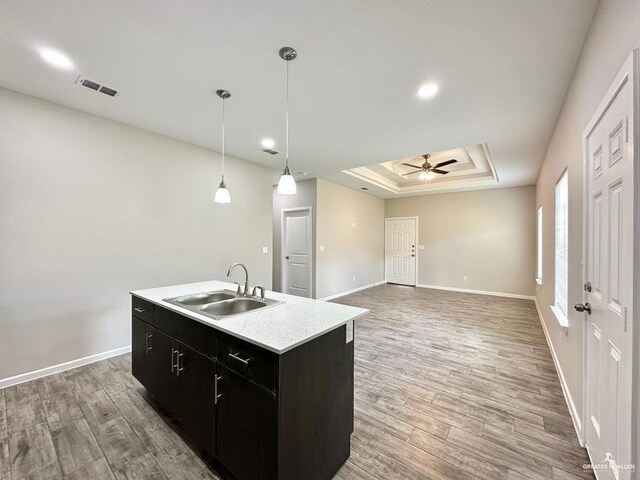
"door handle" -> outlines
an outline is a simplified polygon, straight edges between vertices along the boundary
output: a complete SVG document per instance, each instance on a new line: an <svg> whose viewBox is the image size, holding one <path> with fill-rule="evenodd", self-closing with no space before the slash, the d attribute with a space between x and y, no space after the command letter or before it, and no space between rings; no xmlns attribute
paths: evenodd
<svg viewBox="0 0 640 480"><path fill-rule="evenodd" d="M172 348L171 353L171 371L172 373L175 371L173 370L177 368L177 359L175 355L178 353L178 350Z"/></svg>
<svg viewBox="0 0 640 480"><path fill-rule="evenodd" d="M591 312L591 306L588 302L584 304L579 303L574 305L574 309L579 312L587 312L590 316Z"/></svg>
<svg viewBox="0 0 640 480"><path fill-rule="evenodd" d="M146 334L146 353L148 354L151 349L152 351L153 347L152 342L153 334L147 333Z"/></svg>
<svg viewBox="0 0 640 480"><path fill-rule="evenodd" d="M218 404L218 399L223 395L218 393L218 381L222 379L222 377L216 374L214 376L214 404Z"/></svg>
<svg viewBox="0 0 640 480"><path fill-rule="evenodd" d="M285 255L285 259L289 260L290 258L291 257L287 255L286 257Z"/></svg>
<svg viewBox="0 0 640 480"><path fill-rule="evenodd" d="M183 362L182 360L185 354L183 353L179 353L177 349L176 352L177 354L178 352L177 359L177 371L176 373L178 377L180 376L180 372L184 371L185 369L183 366Z"/></svg>

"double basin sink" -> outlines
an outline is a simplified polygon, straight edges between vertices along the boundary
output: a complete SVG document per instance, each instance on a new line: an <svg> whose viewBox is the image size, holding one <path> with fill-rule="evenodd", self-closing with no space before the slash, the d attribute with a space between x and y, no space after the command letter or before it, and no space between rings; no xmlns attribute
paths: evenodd
<svg viewBox="0 0 640 480"><path fill-rule="evenodd" d="M164 301L209 317L218 320L259 309L260 309L283 303L276 300L265 298L259 298L239 296L234 292L230 290L219 290L221 291L205 292L165 299Z"/></svg>

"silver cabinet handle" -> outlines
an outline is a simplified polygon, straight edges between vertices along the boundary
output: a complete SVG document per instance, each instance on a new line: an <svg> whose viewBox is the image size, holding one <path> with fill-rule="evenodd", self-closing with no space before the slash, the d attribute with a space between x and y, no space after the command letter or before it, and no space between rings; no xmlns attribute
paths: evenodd
<svg viewBox="0 0 640 480"><path fill-rule="evenodd" d="M218 381L223 378L221 377L216 374L214 377L214 404L218 404L218 399L223 395L218 393Z"/></svg>
<svg viewBox="0 0 640 480"><path fill-rule="evenodd" d="M173 348L172 347L171 354L171 371L172 373L175 371L173 370L177 368L177 360L175 356L178 352L179 351Z"/></svg>
<svg viewBox="0 0 640 480"><path fill-rule="evenodd" d="M240 354L238 353L229 353L228 356L248 366L250 359L244 359L238 356Z"/></svg>
<svg viewBox="0 0 640 480"><path fill-rule="evenodd" d="M146 313L146 310L142 308L138 307L135 307L134 310L139 313Z"/></svg>
<svg viewBox="0 0 640 480"><path fill-rule="evenodd" d="M146 353L148 354L151 349L152 351L153 347L152 342L153 334L147 333L146 334Z"/></svg>
<svg viewBox="0 0 640 480"><path fill-rule="evenodd" d="M184 371L186 369L181 365L183 364L182 359L183 358L185 354L184 353L180 353L179 354L177 350L176 353L178 353L177 357L177 376L181 375L180 374L180 372Z"/></svg>

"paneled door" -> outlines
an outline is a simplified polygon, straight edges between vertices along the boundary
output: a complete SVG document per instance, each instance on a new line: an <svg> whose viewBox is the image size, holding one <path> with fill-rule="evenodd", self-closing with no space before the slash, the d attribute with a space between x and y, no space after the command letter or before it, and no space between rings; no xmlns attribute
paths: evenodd
<svg viewBox="0 0 640 480"><path fill-rule="evenodd" d="M417 217L408 217L406 218L387 218L385 222L386 237L385 244L385 257L386 281L391 283L414 286L416 285L416 269Z"/></svg>
<svg viewBox="0 0 640 480"><path fill-rule="evenodd" d="M598 479L631 479L631 470L624 465L632 464L632 415L633 349L633 281L635 256L634 247L634 110L634 55L627 62L590 122L584 134L585 174L585 191L587 202L585 239L587 247L585 270L585 304L575 305L576 310L584 312L586 324L586 391L585 442L593 464L599 465L596 472Z"/></svg>
<svg viewBox="0 0 640 480"><path fill-rule="evenodd" d="M282 210L282 292L299 296L312 298L312 215L311 206L300 209Z"/></svg>

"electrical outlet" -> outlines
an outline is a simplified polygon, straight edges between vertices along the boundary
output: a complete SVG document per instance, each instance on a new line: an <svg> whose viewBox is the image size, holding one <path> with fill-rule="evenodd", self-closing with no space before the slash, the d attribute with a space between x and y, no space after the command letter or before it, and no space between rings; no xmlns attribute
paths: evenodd
<svg viewBox="0 0 640 480"><path fill-rule="evenodd" d="M320 253L321 252L322 252L326 251L324 250L324 246L322 244L319 248Z"/></svg>
<svg viewBox="0 0 640 480"><path fill-rule="evenodd" d="M352 228L357 228L357 226L355 222L351 224Z"/></svg>
<svg viewBox="0 0 640 480"><path fill-rule="evenodd" d="M356 281L356 277L357 276L353 275L352 280L353 281L355 282Z"/></svg>
<svg viewBox="0 0 640 480"><path fill-rule="evenodd" d="M466 282L467 282L468 278L465 274L463 277L463 281Z"/></svg>
<svg viewBox="0 0 640 480"><path fill-rule="evenodd" d="M425 245L419 245L418 248L420 250L425 250Z"/></svg>
<svg viewBox="0 0 640 480"><path fill-rule="evenodd" d="M263 246L262 249L262 253L264 254L268 254L269 252L269 247L265 246Z"/></svg>

